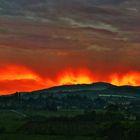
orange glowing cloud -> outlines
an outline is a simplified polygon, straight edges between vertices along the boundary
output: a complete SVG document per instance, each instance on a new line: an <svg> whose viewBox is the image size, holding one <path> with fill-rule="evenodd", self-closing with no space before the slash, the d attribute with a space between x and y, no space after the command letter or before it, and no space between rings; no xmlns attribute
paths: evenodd
<svg viewBox="0 0 140 140"><path fill-rule="evenodd" d="M7 80L24 80L22 79L31 80L39 80L39 77L34 73L30 70L25 67L21 66L11 65L7 66L6 66L1 69L0 70L0 81Z"/></svg>
<svg viewBox="0 0 140 140"><path fill-rule="evenodd" d="M5 66L1 68L0 69L0 94L3 94L10 93L18 91L30 91L36 89L42 88L43 86L41 82L41 79L36 73L29 69L23 66L11 65L7 65L9 66Z"/></svg>
<svg viewBox="0 0 140 140"><path fill-rule="evenodd" d="M69 84L86 84L84 83L88 84L91 84L94 80L93 81L93 76L91 72L89 70L85 69L81 69L77 70L67 69L68 70L64 70L61 74L60 73L57 79L57 83L60 85Z"/></svg>
<svg viewBox="0 0 140 140"><path fill-rule="evenodd" d="M126 85L139 86L140 84L140 73L138 72L129 72L125 74L120 74L122 75L118 74L114 74L110 76L111 78L110 84L111 83L115 85L121 86L122 85Z"/></svg>
<svg viewBox="0 0 140 140"><path fill-rule="evenodd" d="M138 72L130 72L123 74L117 74L119 73L112 74L105 76L103 74L97 75L96 73L96 75L91 71L90 70L85 68L75 69L66 69L61 72L59 72L55 78L50 78L49 76L45 77L40 75L32 70L26 67L22 66L13 65L9 65L2 68L0 68L0 94L5 94L12 93L18 91L29 91L41 89L50 87L62 85L77 84L90 84L94 82L98 82L101 81L110 83L116 85L120 86L121 85L129 85L136 86L140 85L140 73Z"/></svg>

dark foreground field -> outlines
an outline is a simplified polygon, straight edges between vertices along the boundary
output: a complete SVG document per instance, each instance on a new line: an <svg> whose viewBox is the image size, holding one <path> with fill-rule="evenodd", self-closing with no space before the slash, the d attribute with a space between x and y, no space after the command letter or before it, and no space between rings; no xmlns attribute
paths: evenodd
<svg viewBox="0 0 140 140"><path fill-rule="evenodd" d="M0 96L0 140L66 140L139 140L140 136L140 87L136 87L126 86L119 87L106 83L101 82L88 85L74 85L55 87L48 89L41 90L28 93L17 93L5 96Z"/></svg>
<svg viewBox="0 0 140 140"><path fill-rule="evenodd" d="M23 140L93 140L93 138L91 137L79 137L81 136L77 137L73 137L61 136L56 136L42 135L32 135L18 134L5 134L3 135L4 134L0 135L0 139L3 140L20 140L18 139Z"/></svg>
<svg viewBox="0 0 140 140"><path fill-rule="evenodd" d="M74 110L76 111L71 110L67 111L65 110L57 112L39 111L38 112L32 111L26 111L27 117L25 114L18 111L10 110L1 110L0 113L0 140L35 140L71 140L69 139L78 140L88 140L92 139L91 137L75 136L70 136L56 135L42 134L30 134L29 135L28 130L23 133L22 132L18 132L18 129L28 122L28 118L30 120L28 117L40 116L44 117L63 116L74 116L78 114L80 114L83 112L80 110Z"/></svg>
<svg viewBox="0 0 140 140"><path fill-rule="evenodd" d="M0 110L0 140L56 140L113 140L139 140L140 136L140 122L138 113L137 115L137 119L135 115L131 115L123 111L115 110L115 106L111 106L106 110L100 110L85 112L87 111L72 109L74 110L62 110L54 112L42 111L30 111L8 110Z"/></svg>

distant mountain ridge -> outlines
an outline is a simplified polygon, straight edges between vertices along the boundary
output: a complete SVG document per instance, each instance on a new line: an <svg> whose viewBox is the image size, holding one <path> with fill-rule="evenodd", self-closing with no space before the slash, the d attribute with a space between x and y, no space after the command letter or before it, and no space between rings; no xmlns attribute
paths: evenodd
<svg viewBox="0 0 140 140"><path fill-rule="evenodd" d="M26 95L31 93L32 94L49 93L53 93L66 92L64 93L68 92L68 93L85 91L86 93L86 91L90 92L105 93L112 93L116 94L121 93L121 94L125 93L126 95L126 93L130 94L128 93L137 94L135 93L140 94L140 86L131 86L127 85L121 86L116 86L109 83L101 82L95 82L97 83L88 84L84 84L70 85L66 85L56 86L49 88L37 90L29 92L19 92L19 93L24 94L26 93Z"/></svg>
<svg viewBox="0 0 140 140"><path fill-rule="evenodd" d="M140 96L140 87L126 86L117 86L107 83L100 82L91 84L73 85L67 85L59 86L41 90L29 92L19 92L9 95L4 96L0 96L0 108L3 109L27 109L34 110L38 109L45 110L53 110L73 108L87 109L96 108L102 108L102 109L106 106L110 104L117 104L129 107L129 106L133 105L133 108L138 108L135 106L139 106Z"/></svg>
<svg viewBox="0 0 140 140"><path fill-rule="evenodd" d="M91 90L96 91L106 91L106 90L110 91L114 91L119 92L119 91L131 93L129 92L139 92L140 94L140 86L131 86L127 85L121 86L116 86L109 83L102 82L98 82L96 83L90 84L86 84L70 85L66 85L58 86L46 89L35 91L32 92L42 92L51 91L49 92L58 91L71 91L86 90L84 91L88 90L93 91Z"/></svg>
<svg viewBox="0 0 140 140"><path fill-rule="evenodd" d="M95 82L97 83L88 84L84 84L70 85L66 85L56 86L49 88L37 90L29 92L17 92L24 96L24 95L33 94L31 95L35 94L37 95L41 94L45 94L49 93L48 94L52 93L53 94L57 93L58 94L62 92L67 94L69 93L73 93L73 94L77 92L77 93L81 94L80 93L88 92L88 94L93 94L91 93L98 94L105 94L103 93L108 94L106 93L111 94L131 94L129 95L133 94L136 95L134 94L139 94L140 96L140 86L131 86L127 85L121 86L116 86L109 83L101 82ZM16 93L11 93L11 95L12 95Z"/></svg>
<svg viewBox="0 0 140 140"><path fill-rule="evenodd" d="M70 85L65 85L52 87L47 89L40 90L38 91L42 91L49 90L47 91L60 90L64 90L62 91L71 90L103 90L113 87L114 85L108 83L102 82L98 82L96 83L88 84L84 84Z"/></svg>

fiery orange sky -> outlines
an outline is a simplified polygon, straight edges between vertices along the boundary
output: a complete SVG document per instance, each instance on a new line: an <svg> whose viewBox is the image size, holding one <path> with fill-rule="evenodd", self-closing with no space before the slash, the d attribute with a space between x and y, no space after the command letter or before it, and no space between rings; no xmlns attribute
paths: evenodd
<svg viewBox="0 0 140 140"><path fill-rule="evenodd" d="M2 67L0 70L1 75L0 78L0 94L15 93L13 92L20 91L30 91L39 89L48 88L54 86L62 85L67 84L90 84L96 82L102 81L114 84L115 85L131 85L136 86L140 85L140 73L136 72L130 72L123 74L114 73L110 73L110 75L106 76L104 75L100 76L95 74L91 71L90 70L85 68L77 69L71 69L71 68L63 70L64 71L59 72L55 78L51 78L49 75L44 77L45 76L42 76L30 69L23 66L13 65L9 65Z"/></svg>
<svg viewBox="0 0 140 140"><path fill-rule="evenodd" d="M116 1L112 0L108 2L102 2L87 0L75 0L71 1L63 0L59 3L55 0L48 0L48 2L38 0L30 2L26 0L22 1L13 0L12 7L11 8L8 0L4 0L8 2L0 3L0 94L7 94L19 91L29 91L46 88L59 85L68 84L88 84L101 81L111 83L115 85L125 85L140 86L140 13L139 0L131 1L132 0L122 1Z"/></svg>
<svg viewBox="0 0 140 140"><path fill-rule="evenodd" d="M50 25L44 27L44 24L35 25L24 21L21 23L17 21L8 20L3 19L3 23L1 20L1 25L8 30L3 34L2 32L0 35L0 94L4 94L11 93L18 91L29 91L46 88L59 85L68 84L90 84L90 83L102 81L111 83L115 85L131 85L136 86L140 85L140 68L139 64L140 56L140 44L133 41L126 41L119 39L114 39L114 35L105 34L99 31L94 35L89 30L73 28L67 27L68 28L61 27L57 27ZM33 35L36 34L37 38Z"/></svg>

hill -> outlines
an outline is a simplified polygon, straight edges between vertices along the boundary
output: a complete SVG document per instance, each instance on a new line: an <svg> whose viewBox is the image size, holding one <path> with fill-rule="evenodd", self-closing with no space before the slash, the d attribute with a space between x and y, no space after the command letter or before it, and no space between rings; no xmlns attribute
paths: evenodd
<svg viewBox="0 0 140 140"><path fill-rule="evenodd" d="M1 96L0 99L0 108L3 109L29 109L34 110L38 109L49 110L56 110L61 108L66 109L74 108L81 109L89 109L93 108L98 109L98 108L102 109L106 106L110 104L115 104L123 106L127 106L127 108L131 107L131 110L133 107L133 110L138 109L139 111L140 92L140 87L124 86L117 86L106 83L100 82L96 83L90 84L89 85L85 84L81 85L67 85L59 86L41 90L29 92L21 92L5 96Z"/></svg>
<svg viewBox="0 0 140 140"><path fill-rule="evenodd" d="M36 91L30 92L33 93L55 93L64 92L66 93L71 92L69 93L75 92L79 92L77 93L84 92L89 92L90 94L94 93L99 94L99 93L101 94L105 93L112 94L110 93L119 94L134 94L130 96L137 95L139 92L140 94L140 87L138 86L127 86L129 85L123 86L116 86L108 83L102 82L98 82L96 83L90 84L86 84L70 85L66 85L58 86L46 89Z"/></svg>

